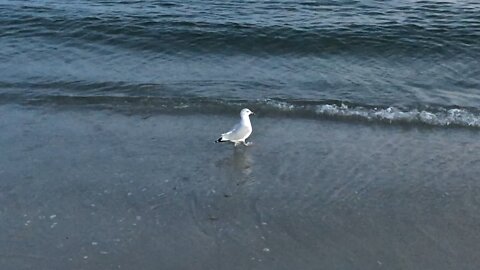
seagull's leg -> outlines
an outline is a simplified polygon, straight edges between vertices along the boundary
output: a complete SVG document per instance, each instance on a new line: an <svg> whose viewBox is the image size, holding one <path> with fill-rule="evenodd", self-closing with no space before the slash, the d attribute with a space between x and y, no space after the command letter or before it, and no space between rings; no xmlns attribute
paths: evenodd
<svg viewBox="0 0 480 270"><path fill-rule="evenodd" d="M242 141L243 145L248 146L254 144L252 142L248 142Z"/></svg>
<svg viewBox="0 0 480 270"><path fill-rule="evenodd" d="M234 143L234 147L235 147L239 144L238 143L236 140Z"/></svg>

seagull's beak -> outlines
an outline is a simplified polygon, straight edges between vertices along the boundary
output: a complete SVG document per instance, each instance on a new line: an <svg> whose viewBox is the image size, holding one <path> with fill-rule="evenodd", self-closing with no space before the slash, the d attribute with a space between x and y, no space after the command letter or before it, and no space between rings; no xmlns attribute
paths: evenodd
<svg viewBox="0 0 480 270"><path fill-rule="evenodd" d="M255 113L253 112L251 112L251 115L255 115Z"/></svg>

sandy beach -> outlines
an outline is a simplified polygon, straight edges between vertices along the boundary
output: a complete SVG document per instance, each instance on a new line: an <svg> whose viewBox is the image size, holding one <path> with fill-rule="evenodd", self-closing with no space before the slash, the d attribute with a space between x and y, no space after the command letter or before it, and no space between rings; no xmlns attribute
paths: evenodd
<svg viewBox="0 0 480 270"><path fill-rule="evenodd" d="M237 115L155 114L148 116L93 109L61 110L3 104L0 108L0 219L0 264L6 269L475 269L480 262L477 252L480 248L479 150L478 131L466 129L392 126L363 123L356 124L319 120L256 116L253 120L252 146L235 148L231 145L214 144L217 135L236 121Z"/></svg>

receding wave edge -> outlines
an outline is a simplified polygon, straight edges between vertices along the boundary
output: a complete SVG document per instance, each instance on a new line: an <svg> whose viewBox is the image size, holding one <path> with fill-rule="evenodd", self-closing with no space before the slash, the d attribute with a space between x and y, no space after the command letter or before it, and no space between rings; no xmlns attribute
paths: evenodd
<svg viewBox="0 0 480 270"><path fill-rule="evenodd" d="M34 96L28 97L11 94L0 94L0 104L9 104L13 103L30 106L81 107L92 107L133 112L148 113L181 113L234 114L244 107L248 107L257 112L262 116L311 118L393 124L425 125L443 127L461 127L480 128L480 111L475 108L433 106L423 106L422 108L393 106L376 106L357 104L333 100L321 101L269 99L253 100L225 99L197 97L169 97L147 96L89 96L67 95Z"/></svg>

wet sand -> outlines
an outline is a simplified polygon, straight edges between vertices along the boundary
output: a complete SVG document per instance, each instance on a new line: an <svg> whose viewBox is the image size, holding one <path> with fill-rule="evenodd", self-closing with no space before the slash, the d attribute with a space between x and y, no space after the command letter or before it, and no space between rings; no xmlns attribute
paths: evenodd
<svg viewBox="0 0 480 270"><path fill-rule="evenodd" d="M254 130L251 141L255 144L247 148L213 143L219 133L231 127L238 116L189 114L185 115L155 114L148 117L90 109L60 110L3 105L0 109L0 262L2 269L477 269L480 264L480 185L479 130L397 126L301 119L257 117L252 119Z"/></svg>

